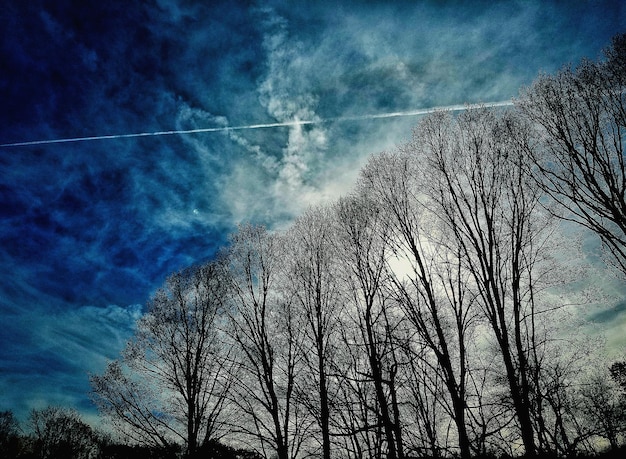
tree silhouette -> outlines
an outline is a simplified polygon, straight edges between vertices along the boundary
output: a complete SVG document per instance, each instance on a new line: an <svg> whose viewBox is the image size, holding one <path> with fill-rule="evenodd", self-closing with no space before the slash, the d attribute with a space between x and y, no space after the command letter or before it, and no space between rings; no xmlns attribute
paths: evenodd
<svg viewBox="0 0 626 459"><path fill-rule="evenodd" d="M337 353L337 336L344 309L340 299L339 286L336 269L336 257L333 239L332 212L328 207L319 207L309 210L296 220L286 235L285 241L288 248L288 258L285 262L287 287L291 292L303 317L306 338L304 355L307 365L307 375L311 376L311 385L303 387L301 397L308 400L309 409L319 425L321 440L322 458L327 459L331 458L331 390L336 391L336 385L330 375L333 371L335 357Z"/></svg>
<svg viewBox="0 0 626 459"><path fill-rule="evenodd" d="M73 410L59 407L49 407L41 410L32 410L28 419L28 423L33 436L33 451L36 457L43 459L86 459L92 456L97 449L95 436L90 426L83 422L77 412Z"/></svg>
<svg viewBox="0 0 626 459"><path fill-rule="evenodd" d="M598 234L608 253L610 260L626 275L626 164L624 153L626 141L626 34L615 37L610 48L605 51L606 60L598 62L585 60L576 69L566 68L555 75L541 75L531 87L523 91L516 105L540 130L535 137L540 141L541 149L528 149L528 160L532 161L534 174L543 191L568 211L561 217L578 222Z"/></svg>
<svg viewBox="0 0 626 459"><path fill-rule="evenodd" d="M21 447L20 431L19 424L12 411L2 411L0 414L0 457L11 459L18 457Z"/></svg>
<svg viewBox="0 0 626 459"><path fill-rule="evenodd" d="M110 363L103 375L92 376L91 381L95 402L103 414L112 421L115 427L133 440L141 443L168 447L177 441L184 441L188 455L193 455L196 449L205 442L219 437L223 421L222 414L232 382L232 375L228 368L230 364L229 349L221 336L220 323L224 319L225 282L219 277L223 271L214 262L206 265L177 273L169 277L163 287L149 300L147 313L139 320L134 338L127 345L121 359Z"/></svg>
<svg viewBox="0 0 626 459"><path fill-rule="evenodd" d="M279 459L297 458L312 423L296 397L298 380L304 366L304 357L302 352L303 328L293 298L281 283L282 257L285 253L284 245L278 236L259 226L243 225L231 238L231 243L225 255L225 261L228 272L228 285L230 324L230 333L238 352L238 371L232 401L238 408L242 418L232 426L239 432L257 440L262 451L273 450Z"/></svg>

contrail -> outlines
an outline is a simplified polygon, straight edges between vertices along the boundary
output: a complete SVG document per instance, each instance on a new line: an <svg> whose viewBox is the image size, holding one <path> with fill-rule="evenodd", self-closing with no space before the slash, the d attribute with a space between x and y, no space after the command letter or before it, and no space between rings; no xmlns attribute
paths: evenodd
<svg viewBox="0 0 626 459"><path fill-rule="evenodd" d="M30 141L0 144L0 147L15 147L39 145L84 142L90 141L119 139L187 134L219 132L272 128L319 124L333 122L343 122L367 120L424 115L440 111L460 111L485 107L502 107L514 105L510 100L495 102L434 107L405 111L391 112L379 114L373 114L328 118L316 120L298 120L283 122L244 125L238 126L228 126L182 130L175 130L122 134L105 135Z"/></svg>

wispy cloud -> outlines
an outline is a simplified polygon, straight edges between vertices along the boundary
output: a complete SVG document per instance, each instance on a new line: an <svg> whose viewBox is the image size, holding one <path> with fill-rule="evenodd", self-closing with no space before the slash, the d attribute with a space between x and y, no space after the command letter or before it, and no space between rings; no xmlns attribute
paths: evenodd
<svg viewBox="0 0 626 459"><path fill-rule="evenodd" d="M116 358L125 341L129 338L142 310L140 304L124 307L112 305L105 308L86 306L71 310L62 310L55 313L45 312L37 308L28 315L17 316L9 323L5 324L5 334L12 339L3 340L1 358L3 363L0 381L0 389L3 394L3 403L12 407L20 418L24 419L30 409L44 407L50 404L79 407L83 410L94 411L88 405L86 396L89 391L88 373L103 371L107 359Z"/></svg>

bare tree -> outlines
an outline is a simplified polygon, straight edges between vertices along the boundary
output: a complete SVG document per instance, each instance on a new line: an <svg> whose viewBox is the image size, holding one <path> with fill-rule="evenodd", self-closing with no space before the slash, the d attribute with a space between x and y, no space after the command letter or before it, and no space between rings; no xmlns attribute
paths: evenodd
<svg viewBox="0 0 626 459"><path fill-rule="evenodd" d="M96 438L90 426L83 422L78 413L73 410L59 407L50 407L40 410L32 410L29 416L28 424L32 433L33 445L33 452L35 456L41 459L85 459L92 457L97 448Z"/></svg>
<svg viewBox="0 0 626 459"><path fill-rule="evenodd" d="M20 426L12 411L2 411L0 414L0 456L9 459L17 458L21 452L22 444L22 440L20 434Z"/></svg>
<svg viewBox="0 0 626 459"><path fill-rule="evenodd" d="M439 372L447 390L451 406L450 413L456 426L461 457L467 459L472 455L466 422L466 405L468 372L466 351L468 338L475 313L471 309L472 299L466 288L466 283L459 259L461 249L452 245L452 240L442 244L440 238L445 238L425 203L425 198L418 179L420 172L416 166L417 158L408 147L406 152L383 153L373 157L362 171L360 184L362 192L378 203L384 218L389 224L384 228L386 240L395 256L389 259L394 263L388 267L391 284L389 295L399 303L406 318L412 325L417 335L435 358L436 363L433 370Z"/></svg>
<svg viewBox="0 0 626 459"><path fill-rule="evenodd" d="M626 400L620 390L616 381L609 379L606 371L596 373L587 380L580 391L582 398L581 402L584 419L592 433L608 441L611 449L617 449L623 440L626 433Z"/></svg>
<svg viewBox="0 0 626 459"><path fill-rule="evenodd" d="M537 295L540 283L542 256L549 253L546 243L551 230L551 222L540 205L540 190L527 179L524 153L530 148L530 129L510 112L498 117L494 109L467 110L456 119L445 113L438 113L425 119L416 130L414 142L421 153L421 159L427 167L424 173L429 179L430 188L428 192L436 206L436 211L447 228L447 234L454 239L450 248L453 254L458 250L462 269L469 274L469 284L496 341L503 364L513 408L526 455L532 456L537 452L532 417L532 385L529 371L541 362L533 360L535 347L541 344L536 339L538 308Z"/></svg>
<svg viewBox="0 0 626 459"><path fill-rule="evenodd" d="M309 210L296 220L286 235L289 255L285 261L288 288L293 289L293 294L297 307L304 317L306 339L304 353L313 389L317 396L308 401L311 411L318 423L321 435L322 456L326 459L331 458L331 434L330 427L332 391L337 391L336 377L332 378L333 358L336 353L339 323L342 319L342 307L336 270L331 213L329 207L319 207ZM310 395L302 394L306 398L311 399Z"/></svg>
<svg viewBox="0 0 626 459"><path fill-rule="evenodd" d="M391 310L391 303L384 295L384 285L387 281L386 265L388 250L386 243L379 236L385 232L380 227L386 224L380 209L375 202L363 196L356 195L349 198L342 199L336 204L338 256L343 269L341 275L346 287L346 296L355 325L360 337L360 341L353 341L352 346L362 346L362 351L368 362L367 375L375 391L377 423L383 430L388 459L403 458L402 426L399 418L396 379L398 369L397 350L394 334L398 321Z"/></svg>
<svg viewBox="0 0 626 459"><path fill-rule="evenodd" d="M220 276L222 271L215 262L174 274L168 278L163 288L159 289L148 303L148 312L139 320L134 338L129 342L120 360L111 362L103 374L91 377L94 399L101 412L133 440L143 443L168 447L178 441L185 442L188 456L193 455L197 448L209 440L219 438L223 420L221 416L226 402L232 379L229 369L229 349L220 331L224 317L225 284Z"/></svg>
<svg viewBox="0 0 626 459"><path fill-rule="evenodd" d="M610 260L626 275L626 168L624 154L626 143L626 35L618 35L613 40L612 46L605 51L605 61L595 62L585 60L576 69L566 68L555 75L541 75L529 89L523 90L515 105L540 128L539 137L542 141L542 148L528 150L528 160L533 162L538 182L546 193L568 211L564 218L576 221L598 234L610 256Z"/></svg>
<svg viewBox="0 0 626 459"><path fill-rule="evenodd" d="M285 254L283 243L276 234L270 234L264 227L244 225L232 236L226 257L227 268L229 273L229 295L232 302L231 313L231 335L240 353L240 366L233 399L248 423L239 423L236 428L258 440L262 451L267 456L266 448L274 451L279 459L295 458L299 454L311 425L303 407L296 399L298 377L304 365L304 357L302 352L303 328L295 309L294 300L281 282L282 258Z"/></svg>

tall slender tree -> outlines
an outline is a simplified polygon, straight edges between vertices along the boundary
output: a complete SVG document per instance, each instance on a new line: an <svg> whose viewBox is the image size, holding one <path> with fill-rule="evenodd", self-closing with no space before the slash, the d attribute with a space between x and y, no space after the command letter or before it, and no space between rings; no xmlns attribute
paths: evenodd
<svg viewBox="0 0 626 459"><path fill-rule="evenodd" d="M233 426L257 440L261 451L273 450L279 459L297 458L307 437L311 424L302 405L297 399L298 381L304 366L304 360L302 342L304 335L291 293L284 286L282 258L285 254L284 244L277 234L271 234L263 226L243 225L232 237L226 256L226 264L229 275L228 285L230 302L231 334L240 355L240 365L233 400L248 422Z"/></svg>
<svg viewBox="0 0 626 459"><path fill-rule="evenodd" d="M340 200L336 206L338 255L343 269L341 274L346 286L346 293L360 338L364 355L368 364L368 377L373 385L376 399L376 408L377 422L383 430L386 443L387 457L391 459L401 458L405 455L403 451L402 428L395 398L396 388L394 382L398 366L396 360L396 344L393 336L396 320L389 310L391 304L384 295L384 286L387 281L386 265L389 248L379 235L386 233L381 227L387 225L378 205L367 197L355 195Z"/></svg>
<svg viewBox="0 0 626 459"><path fill-rule="evenodd" d="M110 363L104 374L91 376L94 400L101 412L133 440L141 443L168 447L180 440L185 443L188 456L193 456L198 448L209 440L219 438L223 411L232 380L229 368L229 349L220 330L224 319L225 284L221 276L222 271L215 262L173 274L149 301L146 314L138 321L135 335L127 345L120 359Z"/></svg>
<svg viewBox="0 0 626 459"><path fill-rule="evenodd" d="M416 166L416 158L409 147L407 152L398 151L374 156L361 172L361 191L379 204L383 217L389 223L384 229L386 235L381 235L396 256L390 259L400 266L389 265L391 287L388 295L399 303L406 318L436 361L435 370L440 372L452 404L451 415L456 426L461 457L467 459L471 454L466 415L467 369L466 343L474 315L459 260L460 249L452 245L453 238L442 245L436 221L430 214L418 180L419 172Z"/></svg>
<svg viewBox="0 0 626 459"><path fill-rule="evenodd" d="M536 293L541 255L547 253L546 238L550 231L550 220L540 205L541 190L526 177L525 152L529 149L530 133L528 126L509 113L499 115L494 110L478 109L466 111L455 119L445 113L434 114L419 125L414 140L417 149L421 150L421 158L427 169L423 172L430 180L429 192L436 204L436 210L454 241L450 248L453 254L459 249L461 267L470 275L472 289L498 345L521 438L527 457L537 453L535 432L533 426L531 369L542 363L534 358L537 310Z"/></svg>
<svg viewBox="0 0 626 459"><path fill-rule="evenodd" d="M293 289L293 296L300 313L304 315L305 335L305 356L308 368L307 373L315 384L316 397L309 401L311 410L319 425L321 439L322 457L330 459L331 455L331 390L337 390L332 388L333 357L337 352L338 329L343 307L340 300L339 281L336 275L336 267L330 207L317 207L309 210L296 220L286 235L289 257L285 260L288 288Z"/></svg>

